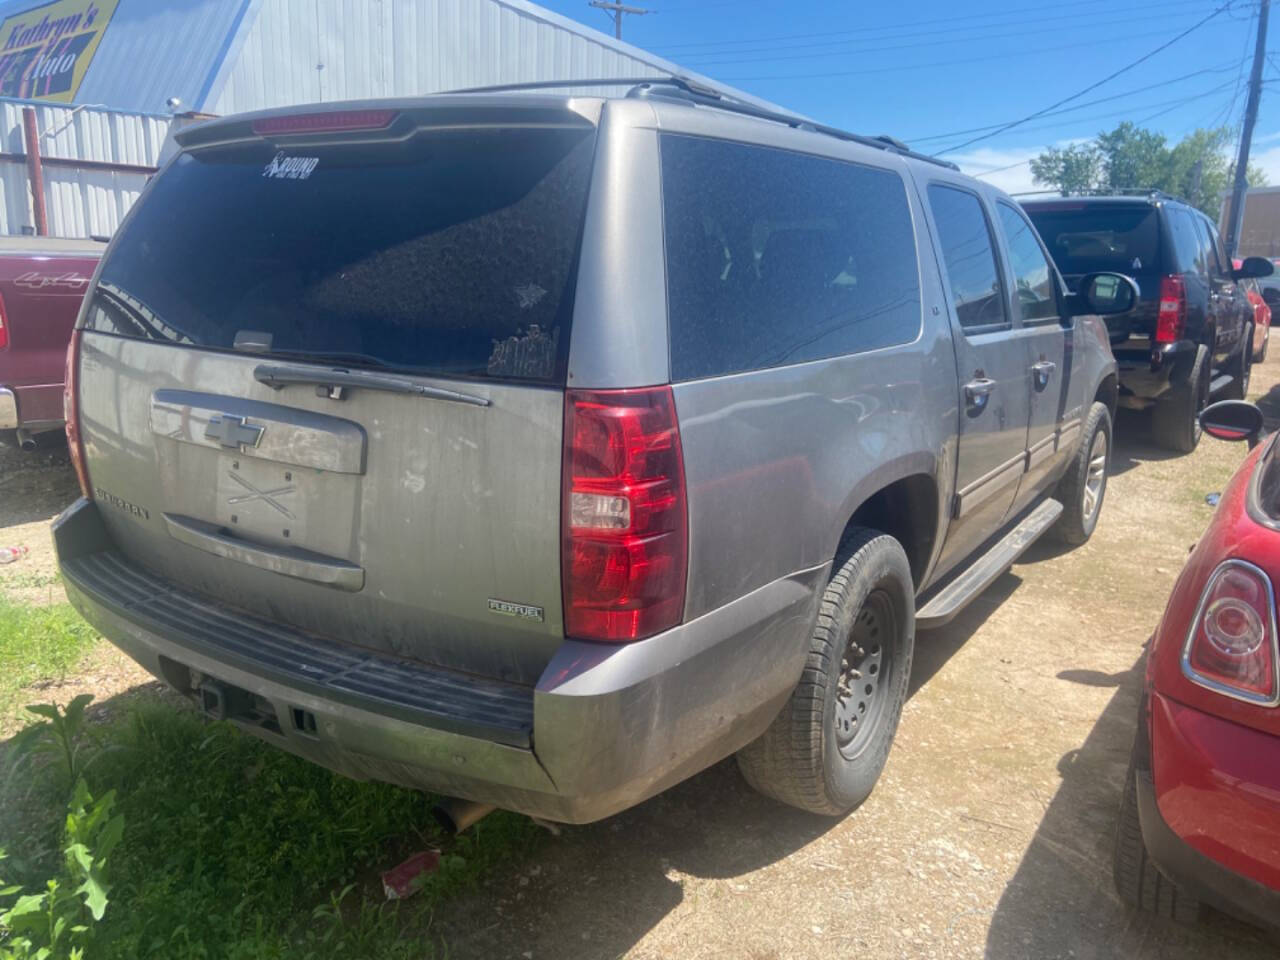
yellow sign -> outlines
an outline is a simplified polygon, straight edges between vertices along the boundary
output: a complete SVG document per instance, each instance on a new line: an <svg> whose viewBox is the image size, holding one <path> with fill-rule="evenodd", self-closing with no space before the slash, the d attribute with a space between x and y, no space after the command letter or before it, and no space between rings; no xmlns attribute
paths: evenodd
<svg viewBox="0 0 1280 960"><path fill-rule="evenodd" d="M117 0L54 0L8 17L0 25L0 96L70 102L74 97L117 4Z"/></svg>

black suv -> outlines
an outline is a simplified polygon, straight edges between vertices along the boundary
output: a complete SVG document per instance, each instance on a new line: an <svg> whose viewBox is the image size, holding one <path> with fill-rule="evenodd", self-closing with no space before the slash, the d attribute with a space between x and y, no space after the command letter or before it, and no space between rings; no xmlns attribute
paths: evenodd
<svg viewBox="0 0 1280 960"><path fill-rule="evenodd" d="M1132 313L1107 320L1120 372L1119 405L1134 409L1152 409L1152 433L1159 444L1185 453L1194 449L1201 435L1197 415L1213 394L1243 399L1247 392L1252 361L1253 308L1240 281L1272 274L1271 262L1251 256L1235 271L1213 224L1196 208L1167 195L1155 193L1138 196L1098 196L1039 199L1022 203L1071 288L1082 275L1104 270L1127 273L1137 281L1141 292L1140 304Z"/></svg>

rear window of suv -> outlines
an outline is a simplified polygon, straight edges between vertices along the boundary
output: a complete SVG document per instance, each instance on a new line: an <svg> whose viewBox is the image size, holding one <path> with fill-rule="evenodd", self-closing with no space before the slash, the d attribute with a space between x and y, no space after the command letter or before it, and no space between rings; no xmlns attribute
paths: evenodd
<svg viewBox="0 0 1280 960"><path fill-rule="evenodd" d="M670 134L660 139L665 227L672 378L679 381L804 362L911 342L921 330L919 277L912 220L903 179L897 172L772 148Z"/></svg>
<svg viewBox="0 0 1280 960"><path fill-rule="evenodd" d="M544 381L563 378L574 279L590 174L595 131L588 128L531 128L430 131L396 144L300 147L281 152L260 141L183 154L156 179L109 250L87 319L92 330L211 349L233 349L237 338L270 342L267 354L432 375Z"/></svg>
<svg viewBox="0 0 1280 960"><path fill-rule="evenodd" d="M1068 275L1077 275L1100 271L1112 271L1130 274L1158 270L1159 222L1157 210L1149 204L1133 205L1110 203L1027 207L1027 212L1061 272Z"/></svg>

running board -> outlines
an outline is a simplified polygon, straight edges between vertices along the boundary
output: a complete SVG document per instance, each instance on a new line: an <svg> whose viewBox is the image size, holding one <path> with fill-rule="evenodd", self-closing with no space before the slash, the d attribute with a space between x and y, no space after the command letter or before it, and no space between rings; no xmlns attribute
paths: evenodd
<svg viewBox="0 0 1280 960"><path fill-rule="evenodd" d="M993 545L916 612L916 628L929 629L943 626L955 617L965 606L1003 574L1063 513L1063 505L1055 499L1046 499L1007 534Z"/></svg>
<svg viewBox="0 0 1280 960"><path fill-rule="evenodd" d="M1235 378L1230 373L1224 373L1215 378L1211 382L1209 391L1212 396L1231 384Z"/></svg>

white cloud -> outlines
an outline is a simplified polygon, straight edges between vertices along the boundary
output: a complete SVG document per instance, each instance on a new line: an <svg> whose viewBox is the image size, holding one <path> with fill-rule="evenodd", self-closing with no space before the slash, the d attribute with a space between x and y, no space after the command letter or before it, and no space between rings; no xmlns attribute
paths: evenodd
<svg viewBox="0 0 1280 960"><path fill-rule="evenodd" d="M959 165L962 171L971 175L979 175L982 180L1010 193L1028 192L1045 188L1034 182L1030 168L1030 160L1038 156L1047 148L1044 144L1033 147L995 148L981 147L965 153L955 154L947 157ZM1076 143L1087 142L1087 138L1060 140L1052 145L1061 148Z"/></svg>

